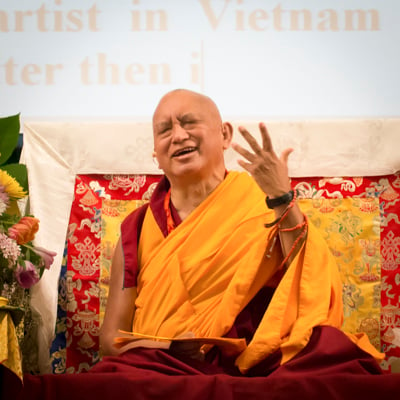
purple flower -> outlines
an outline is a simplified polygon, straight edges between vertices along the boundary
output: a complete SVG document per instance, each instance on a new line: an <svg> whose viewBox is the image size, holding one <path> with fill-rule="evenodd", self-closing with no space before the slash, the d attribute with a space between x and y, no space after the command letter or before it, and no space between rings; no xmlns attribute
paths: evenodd
<svg viewBox="0 0 400 400"><path fill-rule="evenodd" d="M31 287L38 282L40 278L36 268L30 261L25 261L25 267L22 266L18 264L17 269L16 267L15 275L16 279L20 286L27 289Z"/></svg>
<svg viewBox="0 0 400 400"><path fill-rule="evenodd" d="M44 265L46 269L49 269L52 264L54 260L54 258L57 254L56 252L50 251L41 247L35 247L34 246L33 251L42 258Z"/></svg>

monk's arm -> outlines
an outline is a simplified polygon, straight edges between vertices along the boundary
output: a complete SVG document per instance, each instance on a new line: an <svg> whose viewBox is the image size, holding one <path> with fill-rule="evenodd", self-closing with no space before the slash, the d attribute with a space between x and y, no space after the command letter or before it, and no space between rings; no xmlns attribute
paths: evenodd
<svg viewBox="0 0 400 400"><path fill-rule="evenodd" d="M112 263L109 292L103 324L100 333L100 345L103 355L118 355L126 351L137 347L156 348L161 348L168 349L171 343L144 339L129 343L118 349L114 344L114 338L121 335L117 330L132 331L135 311L135 303L137 296L137 287L123 288L124 268L124 259L121 241L119 239L115 250Z"/></svg>
<svg viewBox="0 0 400 400"><path fill-rule="evenodd" d="M306 232L302 234L304 229L307 228L301 226L304 222L304 215L296 202L289 211L286 217L279 223L279 239L284 259L289 255L287 262L289 265L297 253L306 237ZM285 211L287 206L283 205L274 209L276 218L279 218ZM299 228L292 230L291 229L297 226ZM286 232L285 229L289 229Z"/></svg>
<svg viewBox="0 0 400 400"><path fill-rule="evenodd" d="M251 150L249 151L236 143L232 143L232 148L245 158L245 160L238 160L239 165L249 172L253 177L263 192L272 199L278 198L291 190L290 182L288 174L288 158L293 149L289 148L282 151L279 158L273 148L271 138L264 123L260 123L259 126L262 139L261 146L254 137L243 127L239 127L239 131L250 146ZM287 210L288 204L274 207L275 215L279 231L279 237L281 244L283 255L285 258L289 255L287 263L291 261L297 252L305 238L306 230L306 226L302 225L304 221L304 216L296 203Z"/></svg>
<svg viewBox="0 0 400 400"><path fill-rule="evenodd" d="M116 355L120 352L117 348L113 346L115 336L118 336L118 329L127 331L131 331L135 309L135 302L137 295L137 291L136 287L127 288L123 288L124 268L124 260L121 241L119 240L116 246L112 262L110 282L109 292L103 324L100 333L100 345L104 355Z"/></svg>

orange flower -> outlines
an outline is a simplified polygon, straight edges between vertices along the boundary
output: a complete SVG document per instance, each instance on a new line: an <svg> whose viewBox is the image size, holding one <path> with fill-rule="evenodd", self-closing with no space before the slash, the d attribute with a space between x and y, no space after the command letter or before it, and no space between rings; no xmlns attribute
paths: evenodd
<svg viewBox="0 0 400 400"><path fill-rule="evenodd" d="M8 229L8 234L10 238L14 239L17 243L21 245L29 242L34 239L35 235L39 228L39 220L33 217L25 216L20 219L18 223L14 224L13 226Z"/></svg>

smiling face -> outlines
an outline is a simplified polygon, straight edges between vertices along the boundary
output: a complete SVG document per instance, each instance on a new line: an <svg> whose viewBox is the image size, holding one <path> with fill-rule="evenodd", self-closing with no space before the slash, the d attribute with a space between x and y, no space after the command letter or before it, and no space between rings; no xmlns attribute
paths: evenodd
<svg viewBox="0 0 400 400"><path fill-rule="evenodd" d="M223 151L228 147L231 139L231 130L229 124L223 124L218 110L215 104L207 97L197 93L185 90L177 90L167 94L162 98L155 111L153 118L154 148L160 166L172 184L176 180L183 181L187 179L200 181L205 180L212 176L223 176L225 171Z"/></svg>

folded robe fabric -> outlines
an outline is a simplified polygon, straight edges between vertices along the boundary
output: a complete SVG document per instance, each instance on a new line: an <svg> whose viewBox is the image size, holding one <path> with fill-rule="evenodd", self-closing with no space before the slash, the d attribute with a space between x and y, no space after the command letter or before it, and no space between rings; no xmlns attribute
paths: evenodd
<svg viewBox="0 0 400 400"><path fill-rule="evenodd" d="M3 399L28 400L105 400L117 398L133 399L234 400L260 399L265 400L306 400L313 399L336 400L352 400L357 399L370 400L395 398L400 391L400 381L399 376L387 374L383 375L378 365L371 357L356 346L338 329L324 326L315 328L307 346L292 359L280 366L275 363L279 355L275 354L270 356L257 366L260 374L245 376L228 374L222 369L191 358L181 359L175 357L165 350L138 348L127 352L118 357L106 357L87 373L55 375L25 376L24 390L19 393L10 386Z"/></svg>
<svg viewBox="0 0 400 400"><path fill-rule="evenodd" d="M138 293L133 331L138 333L156 336L176 337L190 331L198 337L217 337L226 334L240 312L262 287L268 284L276 272L281 260L281 254L278 244L270 252L272 232L263 225L273 220L276 214L265 206L265 195L247 173L230 172L222 183L168 236L164 237L150 207L146 211L140 237L138 253L139 260ZM235 362L243 373L280 348L283 363L289 360L306 346L314 326L325 325L341 328L342 320L341 282L334 259L322 238L314 227L310 225L307 239L301 250L288 267L252 340ZM377 352L365 337L351 336L351 339L376 358L381 360L381 354Z"/></svg>

